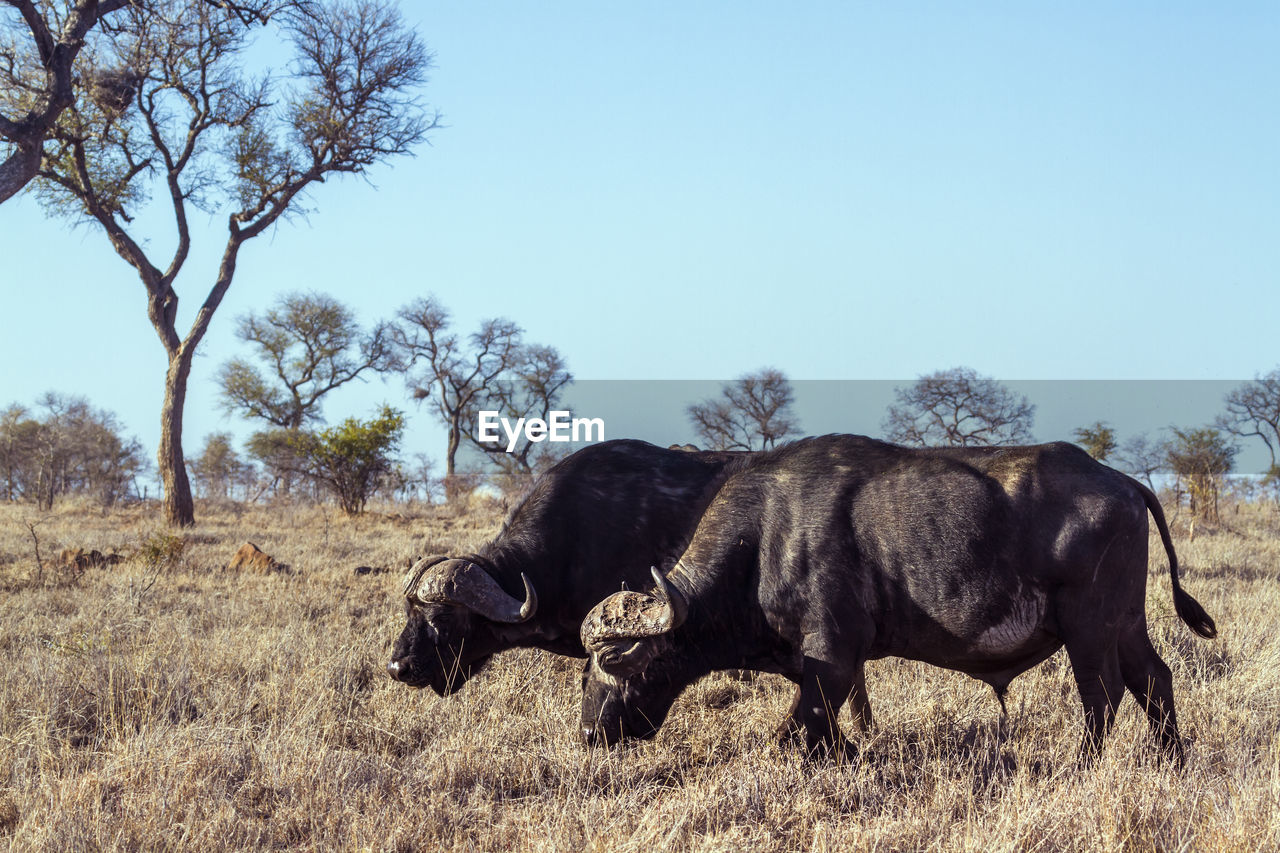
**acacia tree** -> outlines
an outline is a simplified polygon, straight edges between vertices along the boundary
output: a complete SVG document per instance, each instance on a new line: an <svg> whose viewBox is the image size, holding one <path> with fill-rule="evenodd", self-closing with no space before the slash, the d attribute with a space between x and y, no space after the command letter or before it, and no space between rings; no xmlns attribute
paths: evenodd
<svg viewBox="0 0 1280 853"><path fill-rule="evenodd" d="M178 525L194 524L194 508L182 450L182 417L192 359L233 278L242 245L298 211L308 192L333 174L365 172L372 165L408 151L437 126L437 116L428 114L416 94L430 64L430 54L394 8L376 0L345 0L296 8L279 18L294 59L287 79L252 78L243 70L244 26L198 0L156 0L122 9L109 31L102 29L84 50L92 69L122 69L119 88L105 93L92 85L92 73L73 86L75 98L51 131L52 151L47 151L39 170L38 192L48 211L100 225L116 252L136 270L147 292L147 313L168 357L158 456L167 522ZM191 251L190 213L226 213L227 238L210 287L185 335L179 334L177 280ZM162 259L129 228L153 190L172 215L176 237L171 254Z"/></svg>
<svg viewBox="0 0 1280 853"><path fill-rule="evenodd" d="M1167 446L1168 465L1187 490L1192 514L1217 521L1218 515L1218 501L1223 477L1232 470L1238 449L1219 430L1212 427L1205 427L1183 430L1173 426L1174 437Z"/></svg>
<svg viewBox="0 0 1280 853"><path fill-rule="evenodd" d="M1083 447L1095 460L1104 462L1117 450L1117 443L1114 429L1102 421L1097 421L1093 425L1074 429L1074 435L1077 443Z"/></svg>
<svg viewBox="0 0 1280 853"><path fill-rule="evenodd" d="M404 424L403 414L384 405L377 416L366 422L350 417L337 426L312 433L305 431L291 434L289 439L300 467L298 471L307 475L333 492L345 514L352 516L361 514L368 499L395 467L394 455L400 440Z"/></svg>
<svg viewBox="0 0 1280 853"><path fill-rule="evenodd" d="M789 437L800 433L799 423L792 409L794 394L790 383L782 372L772 368L763 368L755 373L747 374L722 387L720 396L690 405L686 410L698 436L711 450L767 450Z"/></svg>
<svg viewBox="0 0 1280 853"><path fill-rule="evenodd" d="M128 6L141 6L131 0L76 0L62 5L34 0L1 0L14 17L8 21L0 20L0 31L5 37L0 46L0 65L7 66L7 73L0 79L9 85L0 88L0 153L7 151L0 160L0 204L14 196L39 174L44 143L63 111L75 103L75 64L91 30L114 13ZM204 0L244 24L266 23L272 14L287 4L249 1ZM99 90L121 92L120 83L130 84L128 75L108 72L100 74L93 83Z"/></svg>
<svg viewBox="0 0 1280 853"><path fill-rule="evenodd" d="M251 344L267 370L266 376L245 359L235 358L223 365L218 376L224 408L229 412L264 421L282 429L295 430L320 417L320 401L328 393L357 378L367 370L386 370L391 356L388 325L378 324L368 334L362 334L351 309L333 297L318 293L293 293L284 295L262 315L249 314L239 318L236 332L241 341Z"/></svg>
<svg viewBox="0 0 1280 853"><path fill-rule="evenodd" d="M387 323L377 324L369 333L362 333L351 309L331 296L318 293L293 293L282 296L262 315L248 314L237 319L237 337L253 345L267 375L245 359L235 358L223 365L218 374L222 405L227 412L267 422L271 427L252 436L251 447L269 473L275 487L288 493L293 485L290 436L309 422L319 420L322 397L368 370L385 370L391 362L390 337Z"/></svg>
<svg viewBox="0 0 1280 853"><path fill-rule="evenodd" d="M981 376L969 367L957 367L923 376L909 387L895 389L896 403L890 407L883 425L890 440L902 444L922 446L954 446L1018 444L1030 441L1035 408L1024 396L1017 395L994 379Z"/></svg>

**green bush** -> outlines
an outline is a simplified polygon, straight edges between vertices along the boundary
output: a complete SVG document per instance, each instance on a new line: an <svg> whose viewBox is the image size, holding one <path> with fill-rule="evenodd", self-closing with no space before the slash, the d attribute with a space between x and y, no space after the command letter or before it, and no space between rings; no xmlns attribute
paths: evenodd
<svg viewBox="0 0 1280 853"><path fill-rule="evenodd" d="M394 467L394 455L403 432L404 419L401 413L384 404L378 416L366 423L352 417L337 426L315 432L299 432L289 437L289 444L295 450L306 474L324 485L335 494L344 512L350 516L359 514L384 477L391 473Z"/></svg>

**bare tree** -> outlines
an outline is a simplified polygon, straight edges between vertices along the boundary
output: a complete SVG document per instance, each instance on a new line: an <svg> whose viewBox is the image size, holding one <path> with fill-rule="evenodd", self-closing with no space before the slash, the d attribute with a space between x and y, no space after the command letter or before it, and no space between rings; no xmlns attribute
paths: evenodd
<svg viewBox="0 0 1280 853"><path fill-rule="evenodd" d="M476 419L481 410L499 411L508 417L546 416L571 378L560 355L552 348L525 345L521 327L502 318L483 321L479 329L464 340L450 330L451 319L447 310L433 297L419 299L401 310L395 336L400 368L409 371L421 362L418 372L407 372L406 381L416 399L427 399L448 429L445 482L446 496L451 500L456 492L458 452L464 441L486 452L505 454L506 448L480 443L476 435ZM525 445L500 463L514 470L532 470L531 450Z"/></svg>
<svg viewBox="0 0 1280 853"><path fill-rule="evenodd" d="M1093 425L1074 429L1074 435L1077 443L1081 446L1096 460L1105 462L1117 450L1117 443L1114 429L1102 421L1097 421Z"/></svg>
<svg viewBox="0 0 1280 853"><path fill-rule="evenodd" d="M540 419L545 422L560 405L563 393L573 380L565 361L558 351L549 346L522 344L514 355L512 365L506 376L493 383L473 399L465 415L462 434L470 446L484 453L501 472L505 491L511 493L521 491L531 483L535 475L555 454L548 443L532 441L526 434L521 434L510 449L505 436L502 443L481 442L478 436L478 418L480 410L493 411L515 424L520 419Z"/></svg>
<svg viewBox="0 0 1280 853"><path fill-rule="evenodd" d="M430 63L430 54L393 8L377 0L346 0L298 9L280 17L295 57L286 86L270 78L252 79L243 72L244 26L198 0L156 0L121 9L111 28L100 30L82 52L90 69L121 69L118 86L105 96L92 73L73 83L74 100L55 125L39 171L38 194L51 213L89 221L102 228L116 252L135 268L146 290L148 315L168 357L158 459L167 522L178 525L194 524L194 508L181 444L183 411L192 359L233 278L242 245L301 209L307 193L334 174L365 172L371 165L407 152L438 124L416 96ZM227 238L210 287L185 336L178 333L176 283L191 250L191 210L227 214ZM146 241L129 232L137 212L153 191L170 213L176 230L172 253L158 262ZM10 65L9 85L24 82Z"/></svg>
<svg viewBox="0 0 1280 853"><path fill-rule="evenodd" d="M799 434L800 426L792 408L794 394L791 384L782 372L773 368L762 368L754 373L746 374L722 387L720 396L690 405L686 410L698 436L712 450L765 450L773 448L779 442Z"/></svg>
<svg viewBox="0 0 1280 853"><path fill-rule="evenodd" d="M1155 490L1153 475L1168 468L1168 448L1165 442L1152 440L1144 433L1133 436L1120 447L1116 458L1119 469L1143 480L1150 489Z"/></svg>
<svg viewBox="0 0 1280 853"><path fill-rule="evenodd" d="M430 399L432 406L447 426L446 491L457 474L456 459L466 426L468 413L476 409L479 398L514 366L521 348L521 328L507 319L485 320L478 331L469 336L466 343L449 330L451 317L448 312L433 296L417 300L399 311L400 322L395 332L400 367L408 372L420 362L424 365L418 373L406 373L406 382L417 400Z"/></svg>
<svg viewBox="0 0 1280 853"><path fill-rule="evenodd" d="M75 102L76 61L92 29L124 7L141 8L142 4L127 0L76 0L61 5L37 0L2 0L1 5L9 7L14 18L0 21L0 66L6 66L0 77L8 85L0 89L0 204L14 196L38 175L44 150L44 143L62 113ZM287 3L204 0L244 25L266 22ZM131 98L134 81L123 69L99 69L91 84L102 100Z"/></svg>
<svg viewBox="0 0 1280 853"><path fill-rule="evenodd" d="M890 440L901 444L923 446L1009 445L1030 442L1035 409L1025 396L1016 395L995 379L983 377L968 367L957 367L924 376L911 386L895 389L896 403L890 407L883 426Z"/></svg>
<svg viewBox="0 0 1280 853"><path fill-rule="evenodd" d="M412 454L407 463L397 465L396 470L388 477L392 482L394 494L397 500L409 503L420 501L424 503L431 504L443 497L443 480L434 473L434 462L428 454L419 452Z"/></svg>
<svg viewBox="0 0 1280 853"><path fill-rule="evenodd" d="M320 418L320 403L326 394L359 377L364 371L386 369L390 360L390 336L387 324L379 324L367 334L362 334L351 310L333 297L317 293L294 293L281 296L275 305L260 316L251 314L238 318L237 337L254 346L259 360L267 366L267 377L246 360L237 358L224 364L218 375L225 410L293 431Z"/></svg>
<svg viewBox="0 0 1280 853"><path fill-rule="evenodd" d="M1220 429L1240 437L1257 437L1266 444L1270 457L1270 471L1280 478L1280 468L1277 464L1277 451L1280 447L1280 367L1265 375L1234 389L1225 396L1226 413L1218 418L1216 424Z"/></svg>
<svg viewBox="0 0 1280 853"><path fill-rule="evenodd" d="M505 318L488 320L464 342L449 330L450 314L433 298L423 298L400 311L401 322L395 333L400 367L407 369L422 361L423 369L406 377L416 399L430 399L433 407L448 427L445 485L447 496L452 500L458 480L457 453L464 442L485 454L512 483L530 479L546 452L536 450L538 445L522 436L513 449L479 441L476 422L480 411L494 411L507 418L546 418L557 405L572 379L562 356L552 347L524 343L520 327Z"/></svg>

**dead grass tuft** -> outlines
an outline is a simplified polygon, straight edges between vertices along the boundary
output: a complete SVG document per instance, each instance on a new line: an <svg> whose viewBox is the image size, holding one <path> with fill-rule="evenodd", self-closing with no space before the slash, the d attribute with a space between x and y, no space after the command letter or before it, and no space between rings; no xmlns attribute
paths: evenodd
<svg viewBox="0 0 1280 853"><path fill-rule="evenodd" d="M17 825L21 816L19 809L12 792L0 792L0 836L9 834Z"/></svg>

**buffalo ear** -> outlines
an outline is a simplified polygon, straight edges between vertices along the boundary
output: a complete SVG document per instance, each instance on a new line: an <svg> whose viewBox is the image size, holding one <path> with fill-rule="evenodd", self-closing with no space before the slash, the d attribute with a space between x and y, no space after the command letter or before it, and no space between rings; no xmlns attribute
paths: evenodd
<svg viewBox="0 0 1280 853"><path fill-rule="evenodd" d="M604 672L617 678L628 678L642 673L656 655L657 645L652 638L642 638L605 642L598 645L593 651L596 663Z"/></svg>

